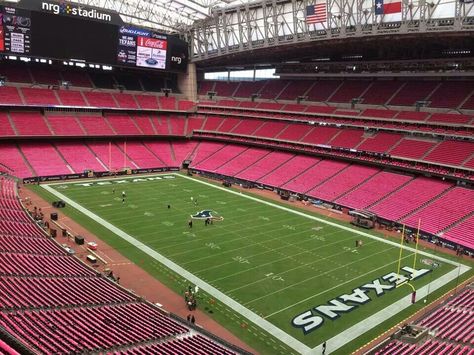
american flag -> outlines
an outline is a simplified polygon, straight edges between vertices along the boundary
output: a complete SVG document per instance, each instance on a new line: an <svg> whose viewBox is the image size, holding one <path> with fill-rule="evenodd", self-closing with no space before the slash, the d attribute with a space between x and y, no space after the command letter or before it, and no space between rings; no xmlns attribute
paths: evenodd
<svg viewBox="0 0 474 355"><path fill-rule="evenodd" d="M309 24L323 23L327 21L327 6L326 1L313 5L307 6L306 9L306 23Z"/></svg>

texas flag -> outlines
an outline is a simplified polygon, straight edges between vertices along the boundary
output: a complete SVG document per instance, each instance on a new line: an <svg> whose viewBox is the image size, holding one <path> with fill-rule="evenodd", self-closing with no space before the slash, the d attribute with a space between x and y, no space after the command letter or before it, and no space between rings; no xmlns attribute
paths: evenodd
<svg viewBox="0 0 474 355"><path fill-rule="evenodd" d="M390 14L401 13L401 0L375 0L375 14L378 15Z"/></svg>

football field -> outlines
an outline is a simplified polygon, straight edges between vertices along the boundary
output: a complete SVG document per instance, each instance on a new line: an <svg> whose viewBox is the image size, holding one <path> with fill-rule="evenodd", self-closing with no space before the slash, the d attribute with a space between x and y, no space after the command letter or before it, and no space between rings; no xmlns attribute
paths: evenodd
<svg viewBox="0 0 474 355"><path fill-rule="evenodd" d="M432 255L428 251L420 250L415 260L414 243L401 248L395 239L386 239L374 233L356 229L310 213L258 198L253 195L178 174L165 174L156 176L134 177L49 184L42 187L113 233L113 239L107 239L108 244L122 252L138 264L144 253L199 288L202 293L227 307L244 319L253 327L268 334L274 341L279 341L295 353L320 353L321 344L327 340L328 351L336 351L392 316L411 307L412 287L416 289L418 302L431 293L469 271L469 267L452 260ZM356 240L362 240L362 247L355 247Z"/></svg>

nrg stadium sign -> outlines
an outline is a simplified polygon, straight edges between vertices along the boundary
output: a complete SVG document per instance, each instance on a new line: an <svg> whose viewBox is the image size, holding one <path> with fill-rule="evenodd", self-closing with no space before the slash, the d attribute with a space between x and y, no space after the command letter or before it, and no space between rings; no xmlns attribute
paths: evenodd
<svg viewBox="0 0 474 355"><path fill-rule="evenodd" d="M95 20L99 20L107 22L112 22L112 16L109 14L91 8L87 8L63 2L59 3L47 2L41 2L41 10L52 13L56 15L66 15L76 17L86 18Z"/></svg>
<svg viewBox="0 0 474 355"><path fill-rule="evenodd" d="M399 285L426 275L432 271L431 269L415 269L406 266L400 269L407 273L404 275L392 272L372 281L353 289L351 294L344 294L333 299L326 304L320 305L312 308L294 317L291 323L293 327L300 328L303 332L306 335L321 327L324 323L325 319L332 320L337 320L343 313L348 313L373 300L366 294L372 290L377 297L383 296L386 291L390 291L394 289Z"/></svg>

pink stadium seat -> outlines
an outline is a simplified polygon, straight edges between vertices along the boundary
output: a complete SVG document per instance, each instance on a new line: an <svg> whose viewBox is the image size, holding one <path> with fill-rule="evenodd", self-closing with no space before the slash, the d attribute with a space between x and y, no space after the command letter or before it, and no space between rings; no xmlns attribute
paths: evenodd
<svg viewBox="0 0 474 355"><path fill-rule="evenodd" d="M156 132L152 123L151 119L147 116L141 116L133 115L132 118L135 123L141 132L145 135L154 135L157 133Z"/></svg>
<svg viewBox="0 0 474 355"><path fill-rule="evenodd" d="M280 100L295 100L300 96L305 96L306 92L313 86L314 82L313 80L295 80L290 82L288 86L283 90L277 99Z"/></svg>
<svg viewBox="0 0 474 355"><path fill-rule="evenodd" d="M458 141L444 141L434 148L423 160L437 162L450 165L456 166L461 165L467 159L471 157L474 151L474 143L470 142Z"/></svg>
<svg viewBox="0 0 474 355"><path fill-rule="evenodd" d="M334 102L345 103L350 103L353 98L359 98L364 92L370 86L372 82L371 81L355 80L347 80L338 88L334 94L328 101Z"/></svg>
<svg viewBox="0 0 474 355"><path fill-rule="evenodd" d="M312 113L327 114L334 113L334 112L336 109L336 107L328 106L322 106L312 105L308 105L306 111L304 112Z"/></svg>
<svg viewBox="0 0 474 355"><path fill-rule="evenodd" d="M216 104L218 106L231 107L235 107L239 106L239 103L241 102L237 101L228 99L224 99L222 100L218 100Z"/></svg>
<svg viewBox="0 0 474 355"><path fill-rule="evenodd" d="M472 158L467 161L467 162L463 164L465 168L466 167L474 170L474 157L472 157Z"/></svg>
<svg viewBox="0 0 474 355"><path fill-rule="evenodd" d="M469 98L464 102L461 108L464 109L470 110L474 110L474 92L471 92L471 94Z"/></svg>
<svg viewBox="0 0 474 355"><path fill-rule="evenodd" d="M22 178L31 177L36 175L34 171L30 169L25 160L22 154L18 149L17 145L12 143L0 143L0 163L9 168L14 176Z"/></svg>
<svg viewBox="0 0 474 355"><path fill-rule="evenodd" d="M310 132L301 139L302 142L314 144L327 144L334 136L342 131L335 127L321 126L317 126L312 128Z"/></svg>
<svg viewBox="0 0 474 355"><path fill-rule="evenodd" d="M329 161L323 160L318 162L308 169L300 174L296 176L290 181L283 185L282 188L295 192L304 194L323 181L329 177L333 176L336 173L342 169L348 166L348 164L336 161Z"/></svg>
<svg viewBox="0 0 474 355"><path fill-rule="evenodd" d="M217 130L217 131L222 132L230 132L242 121L240 120L242 119L229 117L230 118L225 118L223 123L221 124Z"/></svg>
<svg viewBox="0 0 474 355"><path fill-rule="evenodd" d="M75 116L57 115L52 116L46 116L44 117L49 124L54 135L59 136L82 136L86 135L86 133L79 124Z"/></svg>
<svg viewBox="0 0 474 355"><path fill-rule="evenodd" d="M427 120L427 122L440 122L447 123L462 124L466 124L470 122L473 116L473 115L452 114L442 113L433 113Z"/></svg>
<svg viewBox="0 0 474 355"><path fill-rule="evenodd" d="M219 168L245 151L247 148L243 146L227 145L209 156L195 165L193 165L193 168L210 172L215 172L219 171Z"/></svg>
<svg viewBox="0 0 474 355"><path fill-rule="evenodd" d="M104 171L108 170L106 166L100 161L84 143L80 142L56 142L55 145L58 151L71 167L75 173L82 173L86 170L100 171Z"/></svg>
<svg viewBox="0 0 474 355"><path fill-rule="evenodd" d="M59 98L61 104L67 106L79 106L83 107L88 106L88 105L85 101L81 91L64 90L60 90L56 92Z"/></svg>
<svg viewBox="0 0 474 355"><path fill-rule="evenodd" d="M33 83L29 68L23 65L15 66L17 65L2 65L0 71L1 75L5 76L9 82L14 83Z"/></svg>
<svg viewBox="0 0 474 355"><path fill-rule="evenodd" d="M181 136L185 135L185 131L187 120L184 118L180 116L170 116L169 118L170 132L172 135Z"/></svg>
<svg viewBox="0 0 474 355"><path fill-rule="evenodd" d="M254 131L253 135L257 137L263 137L274 138L278 137L283 130L289 126L286 122L264 121L264 123L255 131Z"/></svg>
<svg viewBox="0 0 474 355"><path fill-rule="evenodd" d="M159 103L159 107L163 110L175 110L177 109L176 102L176 98L174 97L169 97L159 96L158 99Z"/></svg>
<svg viewBox="0 0 474 355"><path fill-rule="evenodd" d="M415 105L416 101L422 101L427 100L428 97L438 85L440 83L437 81L407 81L400 91L390 100L389 105L406 106L411 106Z"/></svg>
<svg viewBox="0 0 474 355"><path fill-rule="evenodd" d="M87 145L93 153L103 163L101 164L108 168L105 170L115 170L122 169L126 167L130 167L130 161L123 151L124 147L123 143L118 143L120 147L116 144L112 144L108 142L88 142Z"/></svg>
<svg viewBox="0 0 474 355"><path fill-rule="evenodd" d="M186 135L190 135L194 130L198 130L202 129L203 125L205 121L205 118L202 117L192 116L188 119L187 131L186 129Z"/></svg>
<svg viewBox="0 0 474 355"><path fill-rule="evenodd" d="M173 158L174 156L174 162L172 166L181 166L184 160L191 160L193 152L197 145L197 143L193 141L187 141L185 142L173 142L168 145L171 147L171 153L169 156Z"/></svg>
<svg viewBox="0 0 474 355"><path fill-rule="evenodd" d="M128 142L126 149L127 155L135 162L138 167L142 169L149 168L154 168L163 167L164 165L162 161L149 149L140 142Z"/></svg>
<svg viewBox="0 0 474 355"><path fill-rule="evenodd" d="M234 97L250 99L252 94L258 94L264 85L265 85L266 81L262 80L261 81L251 82L241 82L234 94Z"/></svg>
<svg viewBox="0 0 474 355"><path fill-rule="evenodd" d="M84 91L83 94L90 106L94 107L113 108L118 107L114 99L110 93L104 92L92 92Z"/></svg>
<svg viewBox="0 0 474 355"><path fill-rule="evenodd" d="M457 81L453 80L442 82L441 84L433 93L429 98L430 104L431 107L450 108L457 108L471 93L474 89L474 82L470 81Z"/></svg>
<svg viewBox="0 0 474 355"><path fill-rule="evenodd" d="M113 129L118 135L141 135L141 133L134 121L130 116L126 115L110 114L105 119Z"/></svg>
<svg viewBox="0 0 474 355"><path fill-rule="evenodd" d="M256 108L258 106L259 102L246 101L242 101L239 103L239 107L244 108Z"/></svg>
<svg viewBox="0 0 474 355"><path fill-rule="evenodd" d="M92 88L93 86L89 76L86 71L76 71L66 70L68 71L63 71L61 74L64 80L70 82L72 86L88 88Z"/></svg>
<svg viewBox="0 0 474 355"><path fill-rule="evenodd" d="M171 135L171 127L169 124L169 117L167 116L151 116L152 119L152 123L158 135Z"/></svg>
<svg viewBox="0 0 474 355"><path fill-rule="evenodd" d="M99 116L87 116L77 116L78 120L89 136L90 135L99 135L106 136L115 135L115 133L110 126L103 117Z"/></svg>
<svg viewBox="0 0 474 355"><path fill-rule="evenodd" d="M403 220L401 221L411 228L416 228L419 220L421 221L423 230L433 234L436 234L457 222L474 211L474 207L472 203L474 200L474 190L472 190L460 187L455 187L424 207Z"/></svg>
<svg viewBox="0 0 474 355"><path fill-rule="evenodd" d="M132 94L118 93L114 93L113 96L118 105L118 107L128 109L137 109L139 108L134 96Z"/></svg>
<svg viewBox="0 0 474 355"><path fill-rule="evenodd" d="M331 140L326 143L330 145L336 147L351 148L355 148L363 139L364 130L347 129L343 129L339 134L334 136Z"/></svg>
<svg viewBox="0 0 474 355"><path fill-rule="evenodd" d="M384 105L400 88L404 83L403 81L385 80L378 80L373 82L369 89L361 96L363 100L362 103L369 105Z"/></svg>
<svg viewBox="0 0 474 355"><path fill-rule="evenodd" d="M413 180L411 176L404 175L387 172L380 172L369 179L355 189L345 194L336 200L335 202L344 206L355 209L364 209L385 197L411 180Z"/></svg>
<svg viewBox="0 0 474 355"><path fill-rule="evenodd" d="M276 152L276 151L269 154L263 159L259 160L255 163L236 175L236 177L244 180L255 181L260 179L271 172L278 167L283 164L294 156L293 154L285 152Z"/></svg>
<svg viewBox="0 0 474 355"><path fill-rule="evenodd" d="M144 109L148 109L157 110L159 107L158 101L156 96L152 95L135 95L135 98L140 108Z"/></svg>
<svg viewBox="0 0 474 355"><path fill-rule="evenodd" d="M426 112L406 111L401 111L396 115L395 119L401 120L414 121L424 121L428 118L430 114Z"/></svg>
<svg viewBox="0 0 474 355"><path fill-rule="evenodd" d="M228 176L233 176L237 174L264 157L270 153L270 151L266 149L256 148L248 148L218 168L216 169L216 173Z"/></svg>
<svg viewBox="0 0 474 355"><path fill-rule="evenodd" d="M232 97L234 92L235 92L237 87L240 83L236 82L216 81L215 84L213 91L217 93L217 96L222 97Z"/></svg>
<svg viewBox="0 0 474 355"><path fill-rule="evenodd" d="M282 111L289 112L293 112L302 113L306 110L307 106L302 104L286 104L282 107Z"/></svg>
<svg viewBox="0 0 474 355"><path fill-rule="evenodd" d="M453 242L459 244L463 245L471 249L474 249L474 237L472 233L474 229L474 216L472 216L450 228L445 232L443 233L442 238ZM474 297L473 299L473 306L474 304Z"/></svg>
<svg viewBox="0 0 474 355"><path fill-rule="evenodd" d="M381 132L373 136L365 139L362 144L358 145L356 149L360 151L368 151L373 152L384 153L388 151L397 143L404 137L400 134Z"/></svg>
<svg viewBox="0 0 474 355"><path fill-rule="evenodd" d="M170 142L145 141L143 144L157 159L160 164L157 166L180 167L182 162L183 161L176 160L173 155L173 150L172 150Z"/></svg>
<svg viewBox="0 0 474 355"><path fill-rule="evenodd" d="M35 83L47 85L58 85L62 80L60 73L56 70L49 69L45 68L36 68L34 67L29 69L33 77L33 80Z"/></svg>
<svg viewBox="0 0 474 355"><path fill-rule="evenodd" d="M201 95L207 95L208 92L215 92L214 89L215 81L201 81L200 83L199 81L198 94Z"/></svg>
<svg viewBox="0 0 474 355"><path fill-rule="evenodd" d="M312 126L307 125L303 124L289 124L286 128L282 130L278 137L279 140L294 141L300 141L302 138L307 136L309 132L313 130ZM319 137L319 135L314 137L314 139L325 139ZM332 136L335 132L331 135L329 131L327 135ZM326 140L328 139L326 136Z"/></svg>
<svg viewBox="0 0 474 355"><path fill-rule="evenodd" d="M392 110L372 109L365 109L361 114L361 116L369 117L382 118L393 118L393 117L400 112Z"/></svg>
<svg viewBox="0 0 474 355"><path fill-rule="evenodd" d="M285 105L281 103L269 102L259 102L256 107L260 109L270 110L277 111L282 110L282 109L284 106Z"/></svg>
<svg viewBox="0 0 474 355"><path fill-rule="evenodd" d="M253 136L255 131L261 127L263 125L264 121L256 119L242 119L239 124L233 128L230 132L234 134Z"/></svg>
<svg viewBox="0 0 474 355"><path fill-rule="evenodd" d="M261 89L259 93L260 94L259 98L264 99L276 99L289 83L289 81L287 80L282 80L270 79L266 81L264 85Z"/></svg>
<svg viewBox="0 0 474 355"><path fill-rule="evenodd" d="M364 182L374 175L379 172L378 168L359 165L352 165L344 169L345 163L339 163L339 170L332 170L335 171L341 171L327 180L319 179L320 184L315 185L316 187L306 193L312 197L328 201L333 201L345 193L351 190ZM324 162L322 162L319 168L322 168ZM335 164L334 169L338 169ZM330 169L326 170L330 172Z"/></svg>
<svg viewBox="0 0 474 355"><path fill-rule="evenodd" d="M196 149L195 153L192 157L192 166L194 166L198 164L209 156L213 154L224 147L224 143L212 142L201 142Z"/></svg>
<svg viewBox="0 0 474 355"><path fill-rule="evenodd" d="M271 186L275 187L279 187L293 179L319 162L320 162L320 159L314 157L299 155L291 159L286 162L269 174L260 179L258 182L262 184Z"/></svg>
<svg viewBox="0 0 474 355"><path fill-rule="evenodd" d="M389 152L390 155L409 158L414 159L421 159L430 149L434 147L437 143L430 141L424 141L420 140L410 139L403 138L398 145L391 149Z"/></svg>
<svg viewBox="0 0 474 355"><path fill-rule="evenodd" d="M1 86L0 89L0 105L22 105L23 103L18 91L16 87Z"/></svg>
<svg viewBox="0 0 474 355"><path fill-rule="evenodd" d="M317 80L307 94L309 101L322 102L328 101L335 91L343 82L339 80Z"/></svg>
<svg viewBox="0 0 474 355"><path fill-rule="evenodd" d="M42 115L38 112L11 112L10 116L16 130L20 136L49 136L53 134L48 127Z"/></svg>
<svg viewBox="0 0 474 355"><path fill-rule="evenodd" d="M195 108L195 103L191 101L185 100L179 100L178 103L178 110L183 111L189 111Z"/></svg>
<svg viewBox="0 0 474 355"><path fill-rule="evenodd" d="M68 174L72 174L73 172L67 165L63 158L59 154L55 147L48 143L39 143L23 143L19 144L20 149L28 162L34 169L38 176L44 176Z"/></svg>
<svg viewBox="0 0 474 355"><path fill-rule="evenodd" d="M26 104L31 105L44 105L49 106L60 105L60 104L56 96L56 91L51 90L47 89L31 88L24 88L26 87L20 89L23 95Z"/></svg>
<svg viewBox="0 0 474 355"><path fill-rule="evenodd" d="M9 118L7 113L0 112L0 137L11 136L15 136L16 134L12 126L11 126Z"/></svg>
<svg viewBox="0 0 474 355"><path fill-rule="evenodd" d="M411 181L401 188L369 208L370 211L385 219L397 221L411 212L420 206L427 203L452 186L451 184L446 182L421 177Z"/></svg>

